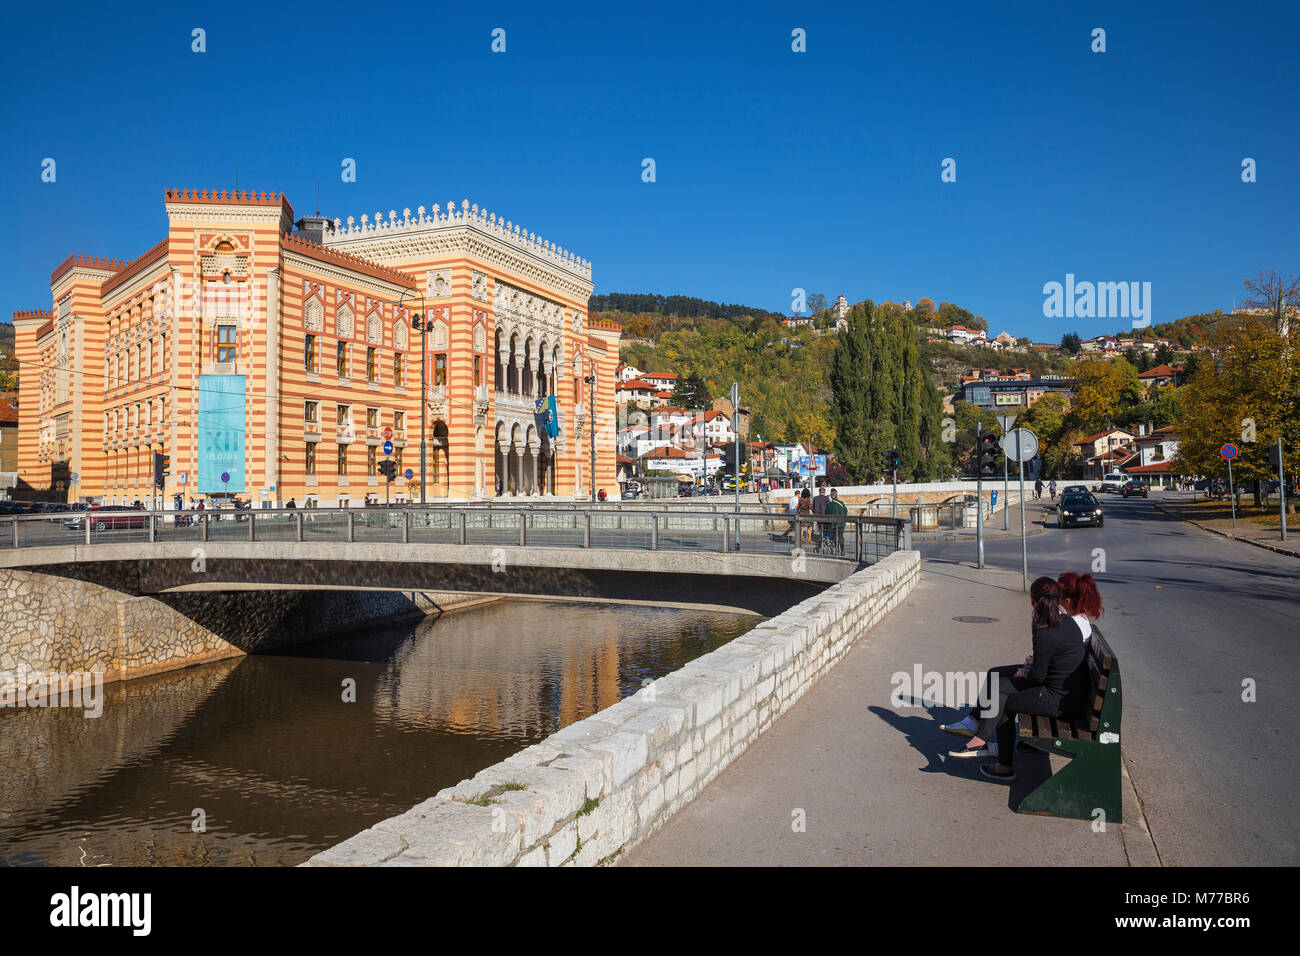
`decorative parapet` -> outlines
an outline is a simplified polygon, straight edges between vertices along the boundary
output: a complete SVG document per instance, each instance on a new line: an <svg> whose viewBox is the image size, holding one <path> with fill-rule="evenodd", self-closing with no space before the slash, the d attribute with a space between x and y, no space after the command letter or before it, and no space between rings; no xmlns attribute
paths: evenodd
<svg viewBox="0 0 1300 956"><path fill-rule="evenodd" d="M115 273L125 268L129 265L128 261L94 256L84 256L75 254L70 256L54 269L51 275L51 283L52 287L67 271L76 268Z"/></svg>
<svg viewBox="0 0 1300 956"><path fill-rule="evenodd" d="M373 219L363 214L358 222L351 216L345 221L336 218L333 241L343 241L415 232L432 228L465 225L471 226L555 265L589 279L591 275L591 263L509 221L466 201L462 200L459 210L454 202L448 202L445 213L439 204L433 204L431 212L421 205L413 216L410 207L404 209L400 219L395 210L390 210L386 219L377 210Z"/></svg>
<svg viewBox="0 0 1300 956"><path fill-rule="evenodd" d="M211 203L276 206L289 205L286 195L275 192L261 192L176 189L166 189L165 194L165 202Z"/></svg>
<svg viewBox="0 0 1300 956"><path fill-rule="evenodd" d="M13 322L16 324L21 321L44 320L52 320L53 316L53 311L46 309L32 309L26 310L13 311L12 316Z"/></svg>

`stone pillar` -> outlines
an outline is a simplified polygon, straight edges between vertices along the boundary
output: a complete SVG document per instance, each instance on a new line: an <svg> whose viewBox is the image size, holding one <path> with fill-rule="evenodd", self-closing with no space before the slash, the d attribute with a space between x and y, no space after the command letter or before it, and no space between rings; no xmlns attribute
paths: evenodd
<svg viewBox="0 0 1300 956"><path fill-rule="evenodd" d="M538 454L540 449L540 443L535 440L528 443L527 447L529 455L529 494L540 494L540 471Z"/></svg>
<svg viewBox="0 0 1300 956"><path fill-rule="evenodd" d="M509 442L499 439L496 443L496 454L494 462L493 493L497 494L495 482L499 479L501 489L499 493L503 495L507 492L509 473Z"/></svg>
<svg viewBox="0 0 1300 956"><path fill-rule="evenodd" d="M514 453L515 461L513 471L514 471L515 489L516 494L523 494L523 489L524 463L525 447L521 445L514 447Z"/></svg>

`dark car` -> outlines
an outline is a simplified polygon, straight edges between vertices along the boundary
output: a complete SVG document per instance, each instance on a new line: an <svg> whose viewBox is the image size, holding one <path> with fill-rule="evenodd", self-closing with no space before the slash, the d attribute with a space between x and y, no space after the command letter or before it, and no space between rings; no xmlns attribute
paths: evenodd
<svg viewBox="0 0 1300 956"><path fill-rule="evenodd" d="M146 512L131 506L98 505L91 508L84 516L89 521L92 530L97 531L128 529L141 529L147 527L149 517ZM82 530L83 515L70 517L63 522L66 527L73 530Z"/></svg>
<svg viewBox="0 0 1300 956"><path fill-rule="evenodd" d="M1094 525L1099 528L1104 527L1104 516L1097 500L1091 493L1073 493L1063 495L1057 510L1059 527L1064 528L1082 525Z"/></svg>
<svg viewBox="0 0 1300 956"><path fill-rule="evenodd" d="M1062 494L1063 496L1075 493L1088 494L1087 486L1080 484L1065 486L1062 490Z"/></svg>
<svg viewBox="0 0 1300 956"><path fill-rule="evenodd" d="M1145 482L1138 479L1130 479L1122 486L1121 491L1122 496L1126 498L1135 495L1139 495L1145 498L1149 496L1149 485Z"/></svg>

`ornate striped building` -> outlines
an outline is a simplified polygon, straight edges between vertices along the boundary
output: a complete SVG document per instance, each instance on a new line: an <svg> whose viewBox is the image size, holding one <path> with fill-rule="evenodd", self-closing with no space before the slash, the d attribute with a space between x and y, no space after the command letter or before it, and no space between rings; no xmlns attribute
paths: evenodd
<svg viewBox="0 0 1300 956"><path fill-rule="evenodd" d="M167 191L168 236L131 263L73 255L51 277L53 309L15 312L16 354L20 364L19 481L51 497L116 503L153 498L152 453L170 456L164 502L234 495L263 504L346 506L368 498L418 501L420 472L420 346L427 346L426 480L429 498L486 497L498 494L590 495L591 374L596 422L595 487L613 493L615 485L614 386L620 331L614 324L587 321L586 305L592 289L590 263L470 203L345 220L295 217L287 198L274 193ZM535 399L554 394L559 412L559 435L552 440L535 415ZM399 479L389 487L379 472L389 428Z"/></svg>

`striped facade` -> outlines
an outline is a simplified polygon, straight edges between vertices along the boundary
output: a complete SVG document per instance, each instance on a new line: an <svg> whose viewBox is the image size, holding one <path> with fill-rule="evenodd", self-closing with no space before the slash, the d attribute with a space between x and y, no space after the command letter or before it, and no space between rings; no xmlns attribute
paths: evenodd
<svg viewBox="0 0 1300 956"><path fill-rule="evenodd" d="M235 496L265 505L346 506L372 500L418 501L420 481L421 343L426 347L425 479L428 499L486 497L501 493L585 496L591 494L589 372L595 370L596 489L615 492L614 379L620 332L614 324L587 322L586 303L592 289L589 264L468 205L369 222L294 218L291 204L281 195L167 191L168 237L132 263L71 256L52 275L53 310L15 313L16 355L20 364L19 481L55 499L148 503ZM534 401L555 392L561 433L552 441L535 416ZM400 478L390 485L378 472L389 433ZM153 488L152 457L156 451L170 456L165 489Z"/></svg>

